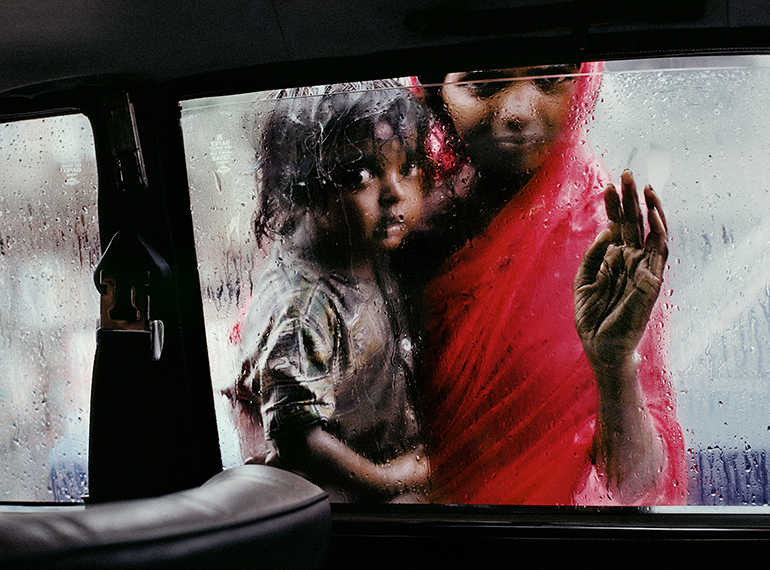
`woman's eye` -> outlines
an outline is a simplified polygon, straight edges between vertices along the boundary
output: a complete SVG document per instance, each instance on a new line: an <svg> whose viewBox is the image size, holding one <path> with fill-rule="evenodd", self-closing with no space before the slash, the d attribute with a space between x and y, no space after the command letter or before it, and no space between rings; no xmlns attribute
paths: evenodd
<svg viewBox="0 0 770 570"><path fill-rule="evenodd" d="M556 88L566 83L574 81L574 77L568 76L555 76L534 78L533 81L538 88L545 93L553 92Z"/></svg>
<svg viewBox="0 0 770 570"><path fill-rule="evenodd" d="M567 65L559 65L546 68L544 70L543 76L533 78L533 82L545 93L549 93L553 91L559 86L573 82L575 78L574 74L578 72L581 67L577 64L569 64Z"/></svg>
<svg viewBox="0 0 770 570"><path fill-rule="evenodd" d="M481 81L467 84L468 89L472 91L477 98L490 98L505 89L507 82L503 81Z"/></svg>

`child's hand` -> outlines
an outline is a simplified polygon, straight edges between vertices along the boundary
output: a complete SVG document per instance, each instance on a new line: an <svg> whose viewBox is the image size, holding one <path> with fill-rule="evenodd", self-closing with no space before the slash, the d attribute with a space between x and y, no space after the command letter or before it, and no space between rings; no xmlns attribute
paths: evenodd
<svg viewBox="0 0 770 570"><path fill-rule="evenodd" d="M650 186L645 186L644 193L648 211L649 234L644 239L644 226L633 176L627 170L621 177L622 201L613 185L608 185L605 191L605 206L610 222L609 228L600 234L583 258L574 283L575 323L587 356L593 366L615 366L632 356L647 326L651 312L660 291L667 254L667 229L660 202Z"/></svg>
<svg viewBox="0 0 770 570"><path fill-rule="evenodd" d="M429 465L421 445L413 451L384 464L377 464L356 453L344 443L324 430L320 425L305 432L300 432L279 441L278 445L283 467L296 470L304 474L312 481L325 481L342 488L355 488L387 501L405 493L416 492L424 492L427 488Z"/></svg>

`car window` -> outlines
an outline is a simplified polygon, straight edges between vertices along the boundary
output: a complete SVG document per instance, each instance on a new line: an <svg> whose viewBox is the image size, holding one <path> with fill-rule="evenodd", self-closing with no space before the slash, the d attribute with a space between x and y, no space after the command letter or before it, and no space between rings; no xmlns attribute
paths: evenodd
<svg viewBox="0 0 770 570"><path fill-rule="evenodd" d="M766 458L770 421L767 378L767 335L762 331L767 322L768 285L764 268L767 183L757 166L770 151L770 141L764 132L766 118L768 74L766 57L742 59L743 66L735 67L731 58L715 60L712 70L694 67L683 72L650 69L610 75L603 91L604 102L597 106L595 137L601 141L602 159L646 173L649 181L665 195L672 218L670 273L667 302L671 307L671 372L677 383L680 422L685 428L690 468L689 499L692 504L719 505L762 505L768 502L768 470ZM628 110L644 108L644 116ZM673 64L688 65L687 59ZM599 124L608 125L600 133Z"/></svg>
<svg viewBox="0 0 770 570"><path fill-rule="evenodd" d="M84 115L72 114L0 123L0 293L2 297L0 354L3 365L0 375L0 453L3 465L0 475L1 500L15 502L80 502L87 491L87 442L91 372L95 343L95 319L98 314L98 297L91 276L100 252L97 227L95 150L90 124Z"/></svg>
<svg viewBox="0 0 770 570"><path fill-rule="evenodd" d="M572 284L583 253L607 223L601 191L610 180L620 189L622 172L630 170L640 190L648 182L658 195L666 219L668 253L660 292L641 341L635 344L636 369L643 396L637 402L655 425L646 449L663 449L653 487L639 492L632 504L681 505L767 505L770 492L767 454L770 414L767 252L770 190L764 168L770 149L768 105L770 62L766 56L613 61L605 64L464 72L368 85L380 108L353 94L360 86L330 86L184 101L182 119L208 341L223 457L230 466L254 457L300 469L288 448L283 459L275 443L288 440L279 424L296 420L279 411L281 398L294 398L304 431L320 426L376 463L370 443L355 442L359 430L385 446L396 436L382 434L397 423L408 449L382 460L383 464L410 453L426 454L436 478L425 496L438 502L564 504L621 504L622 493L607 482L597 438L603 402L587 364L574 322ZM337 348L318 349L345 339L339 328L354 322L380 347L394 340L392 356L408 360L407 394L394 411L366 389L384 376L397 385L401 372L389 364L348 390L340 378L358 378L372 352L350 350L350 368ZM367 209L358 200L388 176L388 166L397 163L402 181L422 170L421 222L407 228L408 211L387 210L366 234ZM335 147L336 125L318 117L345 109L392 112L397 90L424 103L430 115L426 134L417 137L428 149L426 162L399 131L406 124L423 129L410 106L393 122L372 119L370 131L347 131ZM352 245L354 240L388 252L387 276L377 278L389 332L345 314L345 307L365 302L339 285L362 267L371 268L370 257ZM534 128L502 121L507 92L527 92ZM330 128L319 137L287 144L304 112ZM402 410L413 401L422 440L404 436L412 427ZM328 201L314 218L312 200L332 200L350 204L342 217ZM335 274L337 257L318 242L354 259ZM338 500L369 500L372 495L340 492ZM291 333L276 334L290 314L297 318ZM400 156L386 155L384 141L397 140ZM265 225L264 209L272 207L275 226ZM399 232L410 234L391 248L388 239ZM315 363L316 355L324 365L311 371L296 362ZM379 123L387 123L390 138L376 134ZM357 418L348 424L334 415L344 412ZM398 418L383 424L365 414ZM321 100L338 90L337 104ZM314 232L340 239L324 243ZM320 390L314 383L321 378L331 383ZM319 289L326 305L314 306ZM499 198L487 190L494 185L501 189ZM483 146L497 135L496 149ZM263 194L278 189L272 203Z"/></svg>

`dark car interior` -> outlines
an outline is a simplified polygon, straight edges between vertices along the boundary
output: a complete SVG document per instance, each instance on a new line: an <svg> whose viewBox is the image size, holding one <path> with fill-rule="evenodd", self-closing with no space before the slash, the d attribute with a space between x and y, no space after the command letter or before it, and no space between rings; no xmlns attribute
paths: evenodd
<svg viewBox="0 0 770 570"><path fill-rule="evenodd" d="M442 76L451 71L594 61L639 63L694 57L750 57L770 54L770 7L765 0L632 0L488 0L472 3L444 0L309 1L227 0L203 2L0 0L0 125L6 128L0 219L0 263L9 265L0 282L9 295L0 324L9 331L1 356L9 381L0 376L0 423L6 424L0 455L29 448L19 481L41 461L49 475L39 494L0 488L0 564L5 568L361 568L482 567L500 562L605 566L637 562L660 565L701 564L726 554L738 564L766 554L770 540L768 430L751 460L761 463L758 498L710 501L704 474L723 458L715 447L702 450L692 467L702 501L683 508L330 504L322 490L295 474L262 465L229 466L220 447L210 353L200 275L204 262L195 242L198 222L191 212L190 153L181 124L186 102L274 89L389 77ZM25 373L42 379L20 414L54 422L38 404L56 399L89 409L78 421L80 445L87 448L87 464L59 469L44 456L67 439L51 436L42 448L20 438L10 401L24 399ZM42 119L53 138L62 137L59 117L82 117L74 131L92 131L92 159L64 150L44 182L30 182L13 152L38 143L24 142L20 125ZM74 277L58 270L19 293L22 274L43 258L35 253L13 258L46 233L90 276L77 284L100 306L49 301ZM31 333L24 314L46 310L44 301L77 324L72 339L61 345ZM85 367L88 385L75 395L56 383L69 366ZM30 343L38 366L14 360L12 343ZM53 197L56 183L73 191L67 202ZM59 364L59 353L70 351L77 364Z"/></svg>

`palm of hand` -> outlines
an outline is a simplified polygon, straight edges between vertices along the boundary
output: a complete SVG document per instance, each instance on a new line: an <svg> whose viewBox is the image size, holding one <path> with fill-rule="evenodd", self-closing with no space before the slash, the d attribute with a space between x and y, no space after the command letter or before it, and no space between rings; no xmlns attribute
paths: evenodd
<svg viewBox="0 0 770 570"><path fill-rule="evenodd" d="M605 203L610 223L609 229L602 232L584 256L574 283L575 324L589 361L596 365L610 365L620 362L632 354L642 337L661 288L667 252L665 223L659 201L650 187L645 188L650 231L642 246L643 226L635 185L630 173L624 173L622 181L622 205L613 186L609 185L605 193Z"/></svg>
<svg viewBox="0 0 770 570"><path fill-rule="evenodd" d="M651 270L650 266L656 263L650 259L658 253L611 244L607 249L595 279L581 283L575 290L575 321L577 330L588 356L592 361L605 362L621 358L634 351L643 334L661 287L662 279Z"/></svg>

